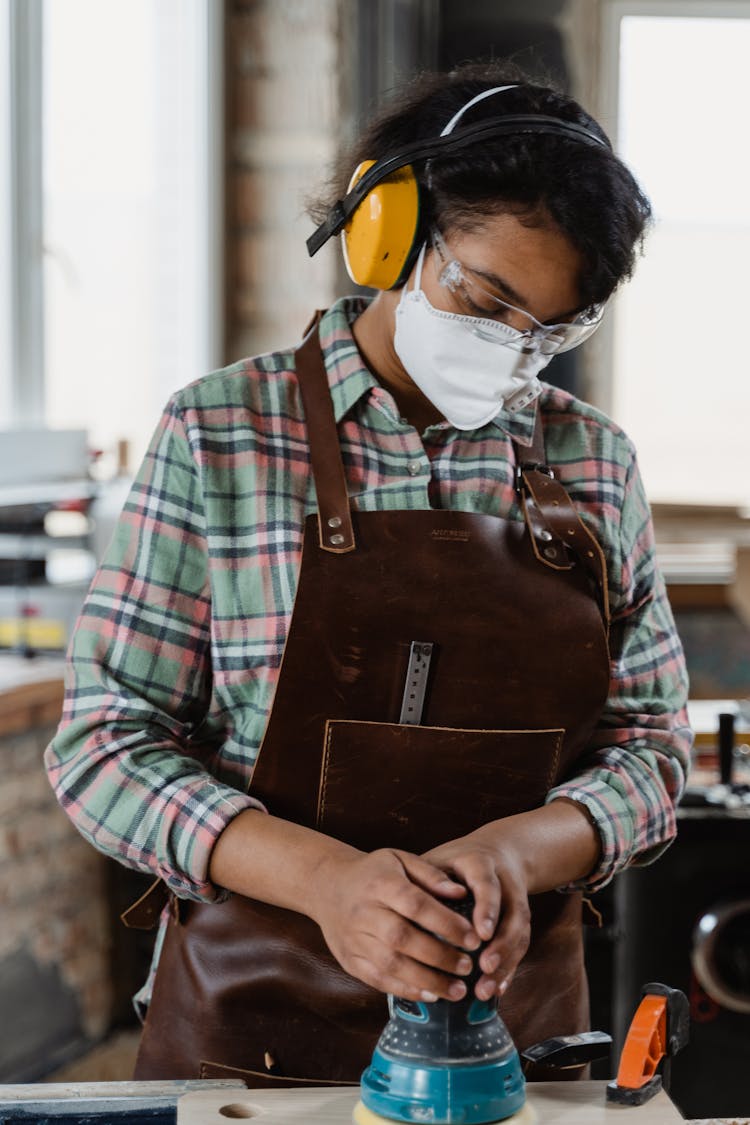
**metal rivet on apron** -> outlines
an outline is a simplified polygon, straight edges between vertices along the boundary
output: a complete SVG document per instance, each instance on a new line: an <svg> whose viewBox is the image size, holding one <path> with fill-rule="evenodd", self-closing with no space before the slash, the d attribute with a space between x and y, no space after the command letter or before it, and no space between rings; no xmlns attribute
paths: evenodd
<svg viewBox="0 0 750 1125"><path fill-rule="evenodd" d="M333 528L338 528L342 525L342 521L341 517L335 516L331 516L327 521L328 527Z"/></svg>
<svg viewBox="0 0 750 1125"><path fill-rule="evenodd" d="M553 536L551 532L545 529L539 532L539 536L543 541L548 542L552 540Z"/></svg>
<svg viewBox="0 0 750 1125"><path fill-rule="evenodd" d="M544 549L544 556L550 559L553 559L557 557L557 549L553 547L549 547Z"/></svg>
<svg viewBox="0 0 750 1125"><path fill-rule="evenodd" d="M345 536L339 533L331 536L330 539L330 543L333 545L342 545L345 541Z"/></svg>

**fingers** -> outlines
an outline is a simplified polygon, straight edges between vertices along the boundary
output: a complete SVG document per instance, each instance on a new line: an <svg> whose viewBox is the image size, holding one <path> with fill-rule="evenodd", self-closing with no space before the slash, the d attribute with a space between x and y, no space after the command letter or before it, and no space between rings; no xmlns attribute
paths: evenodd
<svg viewBox="0 0 750 1125"><path fill-rule="evenodd" d="M450 870L458 876L472 892L475 902L472 921L475 931L483 941L489 941L495 933L499 920L502 898L502 890L500 880L498 876L496 856L491 852L477 850L454 857L450 864Z"/></svg>
<svg viewBox="0 0 750 1125"><path fill-rule="evenodd" d="M460 900L467 890L430 863L409 853L383 850L355 862L355 878L343 889L348 908L344 915L340 908L341 898L330 925L324 925L324 933L334 954L349 972L377 988L417 1000L456 999L466 995L466 985L460 978L472 972L472 961L466 950L476 950L481 943L470 921L433 896L437 893Z"/></svg>
<svg viewBox="0 0 750 1125"><path fill-rule="evenodd" d="M466 888L464 884L451 878L449 873L424 858L408 852L396 851L392 853L398 860L410 880L416 885L421 887L432 895L459 900L465 896Z"/></svg>
<svg viewBox="0 0 750 1125"><path fill-rule="evenodd" d="M396 852L396 856L404 871L406 880L384 895L383 902L394 911L429 933L454 946L473 951L479 947L480 940L471 921L434 897L435 894L459 900L466 895L466 886L447 877L445 872L424 860L409 853Z"/></svg>
<svg viewBox="0 0 750 1125"><path fill-rule="evenodd" d="M402 952L388 948L379 940L374 937L367 941L360 942L360 952L353 958L348 970L375 988L410 1000L433 1002L438 999L457 1000L466 996L467 987L464 981L438 971Z"/></svg>
<svg viewBox="0 0 750 1125"><path fill-rule="evenodd" d="M479 931L488 943L480 957L481 976L475 990L478 999L489 1000L512 975L529 945L530 916L522 865L506 858L498 867L497 854L476 845L468 852L449 853L435 862L405 852L384 849L351 859L341 866L336 895L324 895L318 920L331 950L345 969L378 990L391 992L412 1000L459 999L467 994L463 978L471 974L472 962L467 953L476 951L481 944ZM471 921L455 911L446 900L460 901L469 887L476 901ZM464 881L458 884L446 871Z"/></svg>
<svg viewBox="0 0 750 1125"><path fill-rule="evenodd" d="M519 869L507 852L499 863L496 851L476 846L472 850L451 856L448 868L465 882L476 900L473 915L474 929L487 944L480 957L479 964L483 974L475 985L475 993L479 999L486 1000L505 991L528 948L530 937L530 912L525 882Z"/></svg>
<svg viewBox="0 0 750 1125"><path fill-rule="evenodd" d="M380 914L378 932L373 935L387 952L386 957L393 956L400 966L404 961L413 962L421 968L429 970L432 984L425 987L432 988L442 973L460 977L468 975L472 969L472 957L463 950L436 938L432 933L426 933L398 914ZM456 982L447 980L442 976L438 994L445 995ZM455 996L458 991L454 988L451 995Z"/></svg>
<svg viewBox="0 0 750 1125"><path fill-rule="evenodd" d="M506 885L503 914L495 937L481 953L479 963L483 973L475 987L477 997L486 1001L496 994L501 996L506 990L518 966L528 949L530 938L530 910L525 888L520 890L511 884Z"/></svg>

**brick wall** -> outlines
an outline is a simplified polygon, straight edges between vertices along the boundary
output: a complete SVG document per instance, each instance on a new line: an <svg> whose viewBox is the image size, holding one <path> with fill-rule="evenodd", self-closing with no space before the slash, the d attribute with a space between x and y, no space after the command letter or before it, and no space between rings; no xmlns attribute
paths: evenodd
<svg viewBox="0 0 750 1125"><path fill-rule="evenodd" d="M324 178L339 143L343 119L340 60L344 21L339 0L228 0L226 9L227 189L227 361L295 343L315 308L326 306L335 296L340 254L337 240L309 259L304 243L313 226L304 213L304 197Z"/></svg>
<svg viewBox="0 0 750 1125"><path fill-rule="evenodd" d="M0 1081L32 1081L106 1031L111 1014L110 933L105 882L106 861L76 831L54 798L43 768L42 753L54 732L60 709L61 690L59 685L34 685L35 700L11 709L6 698L0 704L0 973Z"/></svg>

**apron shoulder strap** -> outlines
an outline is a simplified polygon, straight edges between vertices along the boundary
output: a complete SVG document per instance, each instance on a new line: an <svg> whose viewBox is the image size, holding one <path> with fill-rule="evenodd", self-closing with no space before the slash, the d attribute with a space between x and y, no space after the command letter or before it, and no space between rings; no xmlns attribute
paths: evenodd
<svg viewBox="0 0 750 1125"><path fill-rule="evenodd" d="M541 412L537 401L534 430L530 448L524 449L514 442L516 465L516 483L535 554L540 563L552 569L568 570L579 560L594 581L605 622L609 621L608 591L605 559L597 539L582 521L562 484L555 479L553 470L546 464ZM347 488L329 385L319 340L319 323L322 312L317 312L306 332L303 342L295 352L296 369L308 431L311 462L318 503L319 544L322 550L334 554L344 554L356 548Z"/></svg>
<svg viewBox="0 0 750 1125"><path fill-rule="evenodd" d="M582 520L563 485L555 478L554 471L547 465L539 400L537 399L534 430L531 445L527 450L513 442L516 461L516 486L519 493L534 552L540 562L555 570L568 570L578 561L588 573L596 588L604 622L607 626L610 619L606 562L601 546L593 533Z"/></svg>
<svg viewBox="0 0 750 1125"><path fill-rule="evenodd" d="M322 313L318 311L312 321L300 346L295 352L296 371L307 425L312 471L315 484L318 506L319 543L322 550L335 554L342 554L356 549L348 493L328 380L319 340L319 323Z"/></svg>

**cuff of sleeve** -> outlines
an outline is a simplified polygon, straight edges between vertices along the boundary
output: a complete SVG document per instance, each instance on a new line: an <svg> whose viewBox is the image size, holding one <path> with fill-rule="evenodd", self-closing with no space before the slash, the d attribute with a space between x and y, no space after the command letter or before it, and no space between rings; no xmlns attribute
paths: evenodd
<svg viewBox="0 0 750 1125"><path fill-rule="evenodd" d="M590 892L598 890L610 882L614 875L630 862L635 838L635 827L632 813L627 804L612 787L598 780L593 780L584 787L571 782L549 790L545 804L557 799L566 799L582 807L599 834L601 847L599 861L596 867L586 878L558 889L564 891L584 890ZM666 844L654 849L653 859L662 851Z"/></svg>
<svg viewBox="0 0 750 1125"><path fill-rule="evenodd" d="M210 858L214 845L223 831L239 813L252 808L267 813L265 806L255 798L214 781L196 781L195 785L182 786L172 799L180 804L171 817L165 817L165 837L162 841L164 869L160 873L166 884L179 897L201 902L214 903L225 901L232 893L214 884L209 877Z"/></svg>

